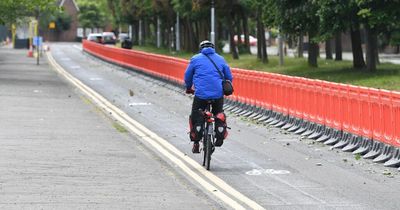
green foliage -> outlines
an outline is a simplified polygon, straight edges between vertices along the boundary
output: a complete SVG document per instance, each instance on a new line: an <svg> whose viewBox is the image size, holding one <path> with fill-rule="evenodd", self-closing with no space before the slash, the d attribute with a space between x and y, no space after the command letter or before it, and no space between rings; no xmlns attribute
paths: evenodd
<svg viewBox="0 0 400 210"><path fill-rule="evenodd" d="M54 0L0 0L0 24L9 24L17 22L17 20L25 17L32 16L34 17L45 11L47 12L51 12L55 11L56 7Z"/></svg>
<svg viewBox="0 0 400 210"><path fill-rule="evenodd" d="M352 0L321 0L317 1L318 9L317 14L320 22L319 33L319 41L323 41L328 39L338 32L345 31L351 26L351 23L357 20L357 15L355 11L357 10L356 5Z"/></svg>
<svg viewBox="0 0 400 210"><path fill-rule="evenodd" d="M366 0L355 0L359 10L357 14L362 18L364 22L368 23L370 27L375 28L379 30L387 30L389 31L395 28L399 28L400 14L400 1L394 1L382 0L378 1Z"/></svg>
<svg viewBox="0 0 400 210"><path fill-rule="evenodd" d="M82 2L80 6L80 12L78 16L79 21L81 26L85 28L100 28L105 26L106 25L106 21L105 14L100 8L99 4L98 4L94 2Z"/></svg>
<svg viewBox="0 0 400 210"><path fill-rule="evenodd" d="M398 30L394 31L391 35L390 44L395 45L400 45L400 31Z"/></svg>

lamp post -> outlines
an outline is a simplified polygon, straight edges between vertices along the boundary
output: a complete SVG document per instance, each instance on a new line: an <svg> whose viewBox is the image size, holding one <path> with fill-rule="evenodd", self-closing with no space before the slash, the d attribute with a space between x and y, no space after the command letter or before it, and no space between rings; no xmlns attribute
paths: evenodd
<svg viewBox="0 0 400 210"><path fill-rule="evenodd" d="M39 27L40 9L38 5L37 7L37 14L36 18L35 33L37 41L36 44L37 60L36 64L39 65L39 61L40 51L40 46L41 42L40 44L39 33Z"/></svg>
<svg viewBox="0 0 400 210"><path fill-rule="evenodd" d="M180 51L180 29L179 31L180 27L179 16L179 12L177 13L176 22L176 31L175 29L176 35L176 51Z"/></svg>
<svg viewBox="0 0 400 210"><path fill-rule="evenodd" d="M281 29L279 29L278 38L278 46L279 44L278 48L279 52L278 50L279 54L279 65L282 66L283 66L284 62L283 57L284 52L283 51L283 40L282 33Z"/></svg>
<svg viewBox="0 0 400 210"><path fill-rule="evenodd" d="M214 0L212 0L211 3L211 31L210 35L211 41L214 45L215 43L215 7Z"/></svg>
<svg viewBox="0 0 400 210"><path fill-rule="evenodd" d="M161 30L160 32L161 28L160 30L161 23L159 15L157 18L157 48L160 48L161 46Z"/></svg>

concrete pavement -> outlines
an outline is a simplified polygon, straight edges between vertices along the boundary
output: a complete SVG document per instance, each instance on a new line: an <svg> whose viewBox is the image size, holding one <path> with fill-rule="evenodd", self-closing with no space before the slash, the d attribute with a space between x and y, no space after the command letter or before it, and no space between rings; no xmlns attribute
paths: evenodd
<svg viewBox="0 0 400 210"><path fill-rule="evenodd" d="M199 190L152 152L139 142L116 122L108 118L87 99L57 75L49 66L43 57L39 66L35 65L36 59L26 57L26 50L17 50L0 48L0 209L220 209L225 207Z"/></svg>

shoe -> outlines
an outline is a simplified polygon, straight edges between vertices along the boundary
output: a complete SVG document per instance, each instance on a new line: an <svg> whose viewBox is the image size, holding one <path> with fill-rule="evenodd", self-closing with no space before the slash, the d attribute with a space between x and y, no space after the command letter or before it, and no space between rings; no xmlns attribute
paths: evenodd
<svg viewBox="0 0 400 210"><path fill-rule="evenodd" d="M200 153L199 147L200 147L199 143L197 142L193 144L192 153Z"/></svg>

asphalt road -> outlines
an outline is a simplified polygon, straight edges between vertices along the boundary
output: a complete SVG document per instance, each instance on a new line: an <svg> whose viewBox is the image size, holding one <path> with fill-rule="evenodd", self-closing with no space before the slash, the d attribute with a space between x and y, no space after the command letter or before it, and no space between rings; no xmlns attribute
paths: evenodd
<svg viewBox="0 0 400 210"><path fill-rule="evenodd" d="M287 133L278 129L255 124L229 114L228 124L232 129L223 147L217 149L213 156L211 169L212 173L224 181L230 186L257 203L267 209L400 209L400 201L397 196L400 189L400 177L397 169L387 168L379 164L374 164L368 160L358 159L351 155L293 134ZM55 59L63 68L125 112L132 118L173 145L190 158L200 163L202 156L191 154L191 146L188 139L188 116L192 98L183 94L181 89L172 86L130 71L125 70L100 61L86 54L82 53L80 44L52 44L51 52ZM144 150L155 155L159 155L157 162L163 164L167 171L179 177L187 177L180 182L191 183L187 187L192 192L199 192L206 201L200 203L204 204L209 200L208 205L214 206L222 205L215 197L201 186L186 176L174 162L167 159L149 144L143 143ZM123 142L126 146L126 154L135 154L136 145L141 144L127 137ZM155 188L159 183L147 183ZM155 165L147 165L151 169ZM140 167L146 167L145 163Z"/></svg>

